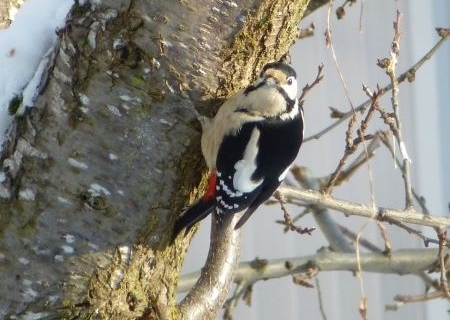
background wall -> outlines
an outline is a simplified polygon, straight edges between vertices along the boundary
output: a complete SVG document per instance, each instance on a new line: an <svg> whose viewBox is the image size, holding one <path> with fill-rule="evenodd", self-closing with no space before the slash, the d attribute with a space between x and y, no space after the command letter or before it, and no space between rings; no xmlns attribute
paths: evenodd
<svg viewBox="0 0 450 320"><path fill-rule="evenodd" d="M402 33L398 73L405 71L424 55L438 39L434 27L450 27L450 2L445 0L425 1L403 1L380 0L376 1L358 1L352 8L346 8L346 17L338 22L333 12L332 18L333 41L338 59L350 93L350 98L355 107L367 99L361 88L363 83L374 89L377 84L383 86L389 82L385 72L376 66L376 59L388 56L393 33L392 25L397 7L402 13L401 29ZM448 169L450 156L450 110L448 106L450 99L450 42L446 44L418 73L415 82L401 84L399 98L406 145L412 161L412 179L416 190L426 198L430 211L447 215L450 190L450 174ZM292 61L300 77L299 88L313 81L319 64L325 64L325 80L308 95L305 106L306 136L315 133L330 123L329 105L347 112L350 107L333 63L330 50L325 47L324 32L326 28L327 8L323 8L302 22L302 27L307 27L312 21L316 25L315 36L298 42L291 51ZM260 209L243 228L242 260L252 260L256 257L270 259L312 254L328 244L318 230L311 235L283 234L282 228L273 222L282 216L278 204ZM241 302L235 314L235 319L321 319L316 290L294 285L290 277L257 283L253 289L253 307L247 307ZM379 275L363 273L364 291L368 299L369 319L382 319L391 320L448 319L448 302L441 301L403 306L396 312L385 312L385 304L391 304L395 294L422 294L424 289L422 283L412 276ZM359 319L358 305L361 294L360 282L349 272L329 272L318 275L328 319L341 320ZM315 177L331 173L343 153L345 124L318 140L309 142L302 147L297 163L311 169ZM380 149L375 159L370 163L374 185L374 195L377 205L402 208L404 204L403 185L400 174L386 151ZM368 204L370 200L368 169L363 167L345 186L335 189L334 196ZM203 267L209 243L209 221L205 221L193 241L184 269L185 274ZM346 218L336 212L339 221L347 227L357 231L363 228L363 236L379 245L383 244L375 224L359 218ZM421 247L422 243L402 230L387 227L394 249L405 247ZM302 226L312 227L316 224L310 216L301 220ZM390 108L389 98L384 98L383 105ZM300 209L290 207L290 212L295 215Z"/></svg>

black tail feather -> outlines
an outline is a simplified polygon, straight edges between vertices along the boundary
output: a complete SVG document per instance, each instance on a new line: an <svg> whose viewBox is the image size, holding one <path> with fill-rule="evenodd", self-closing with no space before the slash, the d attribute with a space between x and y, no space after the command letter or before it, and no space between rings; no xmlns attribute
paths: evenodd
<svg viewBox="0 0 450 320"><path fill-rule="evenodd" d="M263 203L270 198L270 196L274 193L281 183L278 179L277 179L270 181L266 181L266 185L262 188L260 192L256 198L247 209L243 215L236 224L235 229L236 230L240 228L250 217L257 208Z"/></svg>
<svg viewBox="0 0 450 320"><path fill-rule="evenodd" d="M205 218L214 211L214 207L215 199L214 198L205 201L202 199L199 200L188 208L188 209L184 211L180 217L176 222L174 228L174 240L184 228L186 229L185 234L188 233L191 228L198 222Z"/></svg>
<svg viewBox="0 0 450 320"><path fill-rule="evenodd" d="M250 217L253 213L258 207L256 206L252 206L254 207L249 207L245 212L241 218L239 219L234 228L236 230L240 228Z"/></svg>

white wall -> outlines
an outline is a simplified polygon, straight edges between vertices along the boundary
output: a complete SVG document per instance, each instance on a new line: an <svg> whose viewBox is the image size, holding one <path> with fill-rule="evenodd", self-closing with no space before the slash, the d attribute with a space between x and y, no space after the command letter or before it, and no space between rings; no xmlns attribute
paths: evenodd
<svg viewBox="0 0 450 320"><path fill-rule="evenodd" d="M403 72L423 55L438 39L433 28L437 26L450 27L450 6L448 1L403 1L379 0L375 1L358 1L356 5L346 9L347 14L344 20L337 22L333 15L332 27L335 48L350 94L350 98L355 106L367 99L361 89L362 82L374 89L376 84L385 85L389 78L375 64L377 59L388 55L393 32L392 25L397 7L403 14L401 28L402 32L400 61L398 71ZM449 100L450 43L446 43L439 53L418 72L415 83L400 86L400 102L406 146L413 161L412 168L413 183L419 193L425 196L431 212L446 214L450 191L450 174L447 168L450 156ZM302 22L304 28L313 20L316 26L316 37L300 41L294 46L291 56L300 79L299 88L313 80L319 63L325 64L325 81L309 95L305 104L306 136L316 132L331 122L328 107L332 106L345 111L350 108L331 57L331 53L325 46L323 34L326 28L326 7ZM260 209L243 228L242 260L251 260L257 257L270 259L311 254L327 244L319 230L311 236L291 234L284 235L281 228L272 222L282 216L278 205ZM253 307L246 307L241 301L234 319L322 319L318 311L317 291L293 285L290 277L258 283L253 288ZM368 299L369 319L383 319L390 320L449 319L446 311L450 306L445 302L433 302L426 305L419 304L403 306L398 312L384 312L384 305L391 303L396 294L419 294L423 292L423 286L414 276L382 276L363 273L365 293ZM357 309L361 294L359 281L349 272L320 273L319 278L328 319L339 320L360 319ZM315 175L322 176L330 173L343 153L345 125L341 126L318 141L310 141L303 146L298 159L298 164L309 167ZM387 152L381 150L371 164L373 176L375 199L378 205L403 208L404 202L402 179ZM365 203L370 201L368 172L365 167L346 185L335 190L334 195L342 198ZM209 220L206 220L193 241L184 269L186 273L201 268L205 259L209 242ZM388 227L394 249L422 245L418 239L398 229ZM363 236L380 245L384 244L374 223L370 223L363 231ZM355 218L346 218L336 212L339 222L357 231L365 224L366 220ZM303 226L315 226L313 219L308 217L300 221ZM362 2L364 6L362 16L362 31L359 26ZM386 108L391 107L387 98L382 101ZM292 215L300 210L291 208ZM381 125L381 121L375 120L377 124L374 128Z"/></svg>

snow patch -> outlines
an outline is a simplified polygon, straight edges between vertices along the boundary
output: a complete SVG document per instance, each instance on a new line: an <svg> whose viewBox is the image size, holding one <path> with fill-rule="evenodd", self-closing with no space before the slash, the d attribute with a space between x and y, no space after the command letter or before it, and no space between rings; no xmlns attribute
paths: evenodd
<svg viewBox="0 0 450 320"><path fill-rule="evenodd" d="M115 106L108 104L107 107L110 112L117 116L121 117L122 115L119 109Z"/></svg>
<svg viewBox="0 0 450 320"><path fill-rule="evenodd" d="M98 196L104 195L108 196L111 195L111 192L106 188L96 183L92 183L90 186L89 191L93 194L91 195Z"/></svg>
<svg viewBox="0 0 450 320"><path fill-rule="evenodd" d="M36 200L35 199L36 194L33 190L29 189L24 189L19 191L19 198L23 200L32 201Z"/></svg>
<svg viewBox="0 0 450 320"><path fill-rule="evenodd" d="M40 312L36 313L29 311L28 311L23 315L21 315L20 319L23 320L33 320L42 319L48 316L50 314L45 312Z"/></svg>
<svg viewBox="0 0 450 320"><path fill-rule="evenodd" d="M120 158L118 156L112 153L108 153L110 154L108 155L110 160L115 161L113 160L117 160Z"/></svg>
<svg viewBox="0 0 450 320"><path fill-rule="evenodd" d="M65 204L71 205L72 203L71 201L63 197L59 196L57 198L58 202Z"/></svg>
<svg viewBox="0 0 450 320"><path fill-rule="evenodd" d="M88 169L88 165L84 163L73 158L68 158L68 161L71 166L78 169L84 170Z"/></svg>
<svg viewBox="0 0 450 320"><path fill-rule="evenodd" d="M89 97L88 96L84 94L80 94L79 97L80 102L84 105L86 106L89 105L90 101Z"/></svg>
<svg viewBox="0 0 450 320"><path fill-rule="evenodd" d="M63 27L67 13L73 4L73 0L27 0L21 7L9 28L0 31L0 134L0 144L2 144L5 138L3 134L11 123L12 118L8 113L8 105L14 96L19 96L24 93L23 106L32 106L34 98L37 94L38 85L37 84L46 68L44 67L47 63L39 64L42 58L51 48L55 43L57 38L56 29ZM36 79L30 83L30 81L36 73ZM26 92L23 91L28 85Z"/></svg>
<svg viewBox="0 0 450 320"><path fill-rule="evenodd" d="M74 243L75 241L76 240L74 235L70 234L67 234L63 236L63 237L67 243Z"/></svg>
<svg viewBox="0 0 450 320"><path fill-rule="evenodd" d="M88 241L88 246L94 250L97 250L95 251L99 250L99 246L93 243L89 242Z"/></svg>
<svg viewBox="0 0 450 320"><path fill-rule="evenodd" d="M61 245L61 248L65 254L73 254L74 252L74 248L68 245Z"/></svg>

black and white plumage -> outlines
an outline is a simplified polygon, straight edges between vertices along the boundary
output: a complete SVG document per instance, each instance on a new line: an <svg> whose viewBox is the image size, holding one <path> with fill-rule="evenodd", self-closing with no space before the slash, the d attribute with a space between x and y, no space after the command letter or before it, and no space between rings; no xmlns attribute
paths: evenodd
<svg viewBox="0 0 450 320"><path fill-rule="evenodd" d="M208 189L203 197L185 211L176 223L174 232L176 236L184 227L188 229L214 211L219 217L246 211L235 227L236 229L242 226L256 209L271 196L284 179L301 146L303 135L303 113L297 101L297 83L295 70L288 65L280 62L268 63L262 70L258 81L230 98L222 105L214 118L205 120L203 124L202 151L211 174Z"/></svg>

